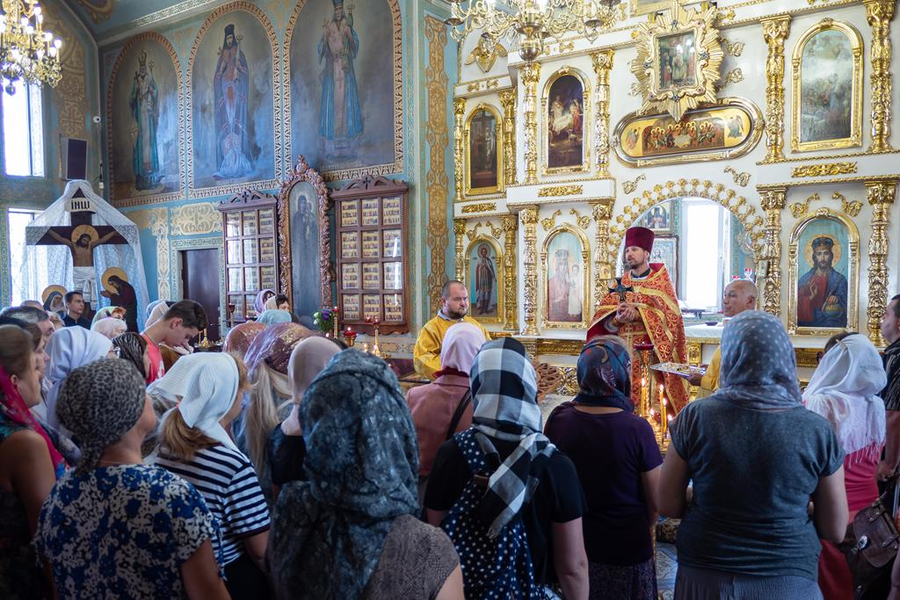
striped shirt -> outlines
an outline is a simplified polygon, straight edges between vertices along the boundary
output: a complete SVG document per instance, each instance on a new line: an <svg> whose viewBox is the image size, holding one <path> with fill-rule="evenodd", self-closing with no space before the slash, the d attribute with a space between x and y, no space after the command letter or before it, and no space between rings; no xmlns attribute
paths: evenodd
<svg viewBox="0 0 900 600"><path fill-rule="evenodd" d="M270 525L268 509L256 474L249 460L242 453L219 444L196 452L191 460L187 461L161 451L156 464L191 483L204 499L211 513L219 521L222 541L217 553L221 558L222 565L226 565L243 555L242 539L267 531Z"/></svg>

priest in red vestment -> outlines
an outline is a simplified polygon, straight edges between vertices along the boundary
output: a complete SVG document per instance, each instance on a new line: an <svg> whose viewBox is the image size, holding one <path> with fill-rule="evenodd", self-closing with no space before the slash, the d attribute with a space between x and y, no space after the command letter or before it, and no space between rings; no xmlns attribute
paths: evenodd
<svg viewBox="0 0 900 600"><path fill-rule="evenodd" d="M686 363L687 354L683 320L674 288L664 264L649 263L654 237L652 230L641 227L632 227L627 230L625 238L625 262L629 269L621 279L621 285L634 290L625 292L625 300L621 301L618 291L612 291L602 299L600 308L593 318L587 336L588 341L597 336L612 334L620 335L630 347L643 343L652 343L654 356L650 363L663 362ZM680 411L689 401L689 387L687 381L675 375L658 373L657 382L661 379L673 413ZM632 398L640 398L640 360L632 360Z"/></svg>

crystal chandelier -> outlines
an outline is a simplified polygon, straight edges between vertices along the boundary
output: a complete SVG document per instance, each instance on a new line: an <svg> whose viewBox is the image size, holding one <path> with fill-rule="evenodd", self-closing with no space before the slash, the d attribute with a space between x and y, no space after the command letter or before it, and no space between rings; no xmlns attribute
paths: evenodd
<svg viewBox="0 0 900 600"><path fill-rule="evenodd" d="M444 21L450 28L451 38L460 43L471 31L480 30L482 42L492 47L504 38L511 42L518 37L518 49L523 61L532 62L543 52L545 39L552 38L558 41L562 35L568 32L577 32L593 43L602 30L610 28L616 21L616 8L622 0L507 0L507 6L497 7L494 0L451 0L451 16Z"/></svg>
<svg viewBox="0 0 900 600"><path fill-rule="evenodd" d="M36 0L2 0L2 13L0 13L0 78L6 92L11 95L15 93L15 83L20 80L30 84L39 84L46 83L53 87L57 85L61 78L59 55L62 40L54 37L51 32L43 30L43 16L41 8Z"/></svg>

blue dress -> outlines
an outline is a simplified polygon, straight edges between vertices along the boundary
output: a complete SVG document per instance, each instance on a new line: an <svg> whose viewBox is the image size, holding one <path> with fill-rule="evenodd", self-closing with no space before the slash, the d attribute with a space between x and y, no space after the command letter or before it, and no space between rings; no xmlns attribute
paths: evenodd
<svg viewBox="0 0 900 600"><path fill-rule="evenodd" d="M159 467L140 465L98 467L81 477L71 471L58 481L41 510L35 542L37 550L50 563L60 598L116 598L169 599L186 597L179 567L207 540L218 542L218 526L200 494L189 483Z"/></svg>

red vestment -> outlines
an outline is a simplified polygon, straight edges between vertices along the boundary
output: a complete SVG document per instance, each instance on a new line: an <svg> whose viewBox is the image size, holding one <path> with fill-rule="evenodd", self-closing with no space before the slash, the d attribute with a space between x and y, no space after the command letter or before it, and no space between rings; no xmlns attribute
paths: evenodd
<svg viewBox="0 0 900 600"><path fill-rule="evenodd" d="M686 363L687 354L683 320L674 289L665 266L655 263L650 265L651 273L646 279L634 280L629 270L622 278L622 284L627 287L633 287L635 291L626 293L626 302L636 305L640 317L633 322L620 326L617 335L625 339L630 348L637 343L653 343L655 360L650 362L665 362ZM619 293L610 293L602 299L600 308L594 316L587 334L587 341L597 336L609 334L605 321L614 317L619 304ZM666 373L662 378L666 395L675 414L689 402L689 387L686 379ZM632 398L640 398L640 362L636 357L632 362Z"/></svg>
<svg viewBox="0 0 900 600"><path fill-rule="evenodd" d="M797 318L799 323L809 323L815 321L815 314L816 308L820 308L824 306L825 300L825 296L828 284L828 278L827 274L821 274L817 273L810 278L810 283L814 284L816 288L816 295L810 294L809 288L805 285L798 289L798 297Z"/></svg>

